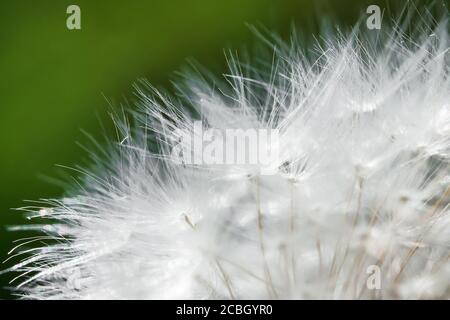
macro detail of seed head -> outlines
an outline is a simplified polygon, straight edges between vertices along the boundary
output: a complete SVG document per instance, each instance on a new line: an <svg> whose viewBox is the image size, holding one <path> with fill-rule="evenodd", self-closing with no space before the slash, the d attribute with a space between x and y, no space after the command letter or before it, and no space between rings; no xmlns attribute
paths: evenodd
<svg viewBox="0 0 450 320"><path fill-rule="evenodd" d="M114 119L118 138L102 151L107 157L92 157L93 168L84 170L79 187L62 199L49 199L24 208L31 220L24 228L36 230L41 236L21 240L10 253L21 260L8 270L18 273L12 284L16 293L29 299L450 299L450 41L448 24L444 21L435 26L421 25L409 36L400 26L384 27L382 36L374 42L363 25L349 33L328 32L313 45L296 41L286 43L275 37L258 34L271 46L272 54L264 64L243 62L233 55L228 55L229 71L222 79L190 73L179 87L179 96L166 95L143 81L136 86L138 111Z"/></svg>

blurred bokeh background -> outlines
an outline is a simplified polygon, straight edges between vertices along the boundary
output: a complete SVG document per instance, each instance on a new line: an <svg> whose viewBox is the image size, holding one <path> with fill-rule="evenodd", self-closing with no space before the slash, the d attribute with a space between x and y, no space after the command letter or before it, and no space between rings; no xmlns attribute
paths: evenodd
<svg viewBox="0 0 450 320"><path fill-rule="evenodd" d="M53 198L63 195L63 189L56 181L61 175L55 164L70 166L83 161L88 154L75 143L86 144L88 139L81 131L85 130L98 139L113 128L108 116L109 100L116 106L133 96L132 84L139 78L146 78L156 86L170 89L170 81L175 72L185 65L188 58L192 58L219 75L227 70L222 49L231 48L238 52L246 44L257 41L246 24L266 27L277 32L287 40L292 23L304 34L313 34L318 31L319 19L330 15L339 26L352 26L371 4L378 4L382 10L394 10L407 1L307 0L169 0L165 1L59 0L2 0L0 6L0 261L6 259L15 238L28 236L27 232L8 232L6 227L26 223L22 213L10 209L26 205L25 199ZM66 26L67 6L75 4L81 8L81 30L68 30ZM13 275L4 273L0 278L0 298L12 298L7 286ZM448 10L448 1L441 1L443 10ZM7 262L0 266L0 271L11 264Z"/></svg>

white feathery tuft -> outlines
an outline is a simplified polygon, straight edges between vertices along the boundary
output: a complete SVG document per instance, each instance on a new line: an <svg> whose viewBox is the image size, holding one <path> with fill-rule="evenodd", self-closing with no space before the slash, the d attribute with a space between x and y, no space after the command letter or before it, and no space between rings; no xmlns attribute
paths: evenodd
<svg viewBox="0 0 450 320"><path fill-rule="evenodd" d="M361 31L350 36L330 35L316 47L313 54L303 54L300 44L285 45L278 42L268 73L230 59L230 75L225 76L226 83L190 77L178 100L153 89L138 89L141 111L133 116L133 130L127 121L117 121L120 142L107 150L107 160L98 160L95 170L84 172L83 184L73 196L27 209L31 215L49 223L34 226L43 236L26 239L14 251L24 259L9 270L21 272L15 283L22 297L34 299L311 299L386 299L450 298L450 79L449 32L446 24L441 24L432 32L423 27L422 35L409 38L397 28L391 29L389 38L377 43L362 39ZM195 135L191 127L195 120L201 120L204 128L279 130L278 158L270 162L271 174L262 174L259 166L179 163L173 159L172 151L182 137ZM45 243L39 247L29 246L35 243Z"/></svg>

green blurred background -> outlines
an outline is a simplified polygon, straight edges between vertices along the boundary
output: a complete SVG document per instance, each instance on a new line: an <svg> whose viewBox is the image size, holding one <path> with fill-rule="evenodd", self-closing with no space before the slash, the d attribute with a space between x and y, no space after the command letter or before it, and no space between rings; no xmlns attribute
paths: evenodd
<svg viewBox="0 0 450 320"><path fill-rule="evenodd" d="M255 43L255 38L246 24L261 25L276 31L287 39L292 22L305 34L317 33L319 18L332 15L339 25L351 26L370 4L379 4L383 10L405 1L305 0L236 0L158 1L52 0L2 0L0 4L0 207L0 260L5 260L15 238L28 236L23 232L7 232L6 226L26 223L21 213L10 209L27 205L22 200L55 197L63 195L63 189L46 177L58 178L60 174L55 164L72 166L88 156L76 143L87 144L87 139L80 128L97 138L112 128L107 113L109 106L106 98L118 105L133 95L132 83L144 77L157 86L168 88L173 73L186 64L186 58L193 58L219 75L226 71L223 48L241 49L246 43ZM67 30L66 25L66 8L71 4L77 4L81 9L81 30ZM10 292L5 288L12 278L12 274L0 275L0 298L11 298ZM11 264L4 263L0 270ZM448 1L439 1L448 5Z"/></svg>

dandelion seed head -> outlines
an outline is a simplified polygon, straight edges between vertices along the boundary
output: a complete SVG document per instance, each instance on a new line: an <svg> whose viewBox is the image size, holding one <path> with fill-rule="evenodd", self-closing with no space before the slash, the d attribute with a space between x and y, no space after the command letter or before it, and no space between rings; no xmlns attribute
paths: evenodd
<svg viewBox="0 0 450 320"><path fill-rule="evenodd" d="M107 149L108 160L96 160L94 169L83 171L82 187L62 200L46 200L44 208L23 208L34 217L43 219L33 227L43 233L40 237L22 240L14 251L22 260L10 269L22 273L14 282L25 299L199 299L352 298L449 298L450 196L450 113L449 36L447 27L442 23L430 36L408 39L398 28L388 29L391 35L380 48L372 46L358 33L346 37L332 34L321 44L318 57L305 56L299 44L276 47L270 71L258 70L230 58L230 70L224 85L189 75L181 100L167 96L147 84L137 88L140 112L132 114L138 128L130 128L126 119L115 121L120 138ZM201 129L211 129L207 141L218 139L228 129L279 130L280 144L272 150L279 155L265 164L219 163L203 165L203 154L195 154L186 162L190 144L187 140L201 138L194 128L195 121L201 121ZM367 287L368 268L372 266L379 266L382 288L374 291ZM153 141L159 142L155 151Z"/></svg>

